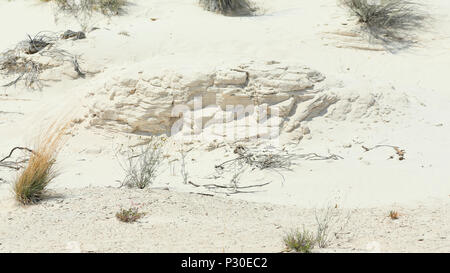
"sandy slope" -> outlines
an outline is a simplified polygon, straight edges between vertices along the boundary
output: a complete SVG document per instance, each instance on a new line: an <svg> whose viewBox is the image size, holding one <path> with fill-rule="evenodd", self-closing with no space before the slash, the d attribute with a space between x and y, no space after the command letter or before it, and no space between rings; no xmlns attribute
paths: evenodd
<svg viewBox="0 0 450 273"><path fill-rule="evenodd" d="M190 0L135 0L125 15L112 18L95 17L89 24L100 29L88 33L88 39L64 43L64 48L81 55L81 65L92 74L86 79L73 79L73 72L49 73L45 89L31 92L21 87L0 90L0 155L6 154L14 145L30 146L34 136L56 117L67 113L83 122L71 128L71 137L59 156L62 172L52 187L63 196L26 209L16 207L11 199L10 182L17 173L0 167L0 193L1 202L0 245L1 251L65 251L67 242L79 241L83 250L106 251L280 251L280 236L285 229L304 224L313 227L313 208L339 202L339 206L355 210L352 224L348 226L350 236L336 240L332 247L340 251L365 251L368 242L379 241L382 251L449 251L449 228L450 177L447 159L450 148L450 95L447 79L450 62L449 46L450 38L449 2L445 0L423 1L433 18L426 32L420 34L420 43L414 48L393 53L368 44L364 37L345 35L356 29L354 20L332 0L321 1L265 0L254 1L263 8L261 17L230 18L203 11ZM191 66L206 72L209 68L255 60L291 62L317 70L327 77L323 85L341 98L341 102L305 123L310 131L299 143L284 146L293 154L316 153L323 155L331 153L343 156L343 160L310 161L298 159L290 171L245 170L241 179L243 185L272 182L254 193L231 195L222 200L223 192L214 194L222 197L206 197L176 192L200 192L198 188L183 184L180 174L180 157L175 146L169 150L169 162L164 164L154 186L171 188L171 192L159 191L153 192L123 191L97 187L116 186L124 176L115 156L117 145L134 143L140 140L123 132L90 127L86 115L90 101L89 93L97 93L114 79L126 78L136 71L183 71L185 76L192 76ZM0 52L31 34L44 30L61 31L80 28L77 23L64 18L55 23L51 6L37 1L0 1L0 26L15 26L1 28ZM210 150L207 143L195 143L184 148L192 149L187 155L187 166L191 182L210 184L215 165L234 157L232 144L222 145ZM119 224L112 215L120 205L129 205L130 201L148 204L149 215L137 225ZM387 159L396 153L390 148L381 148L365 153L361 146L371 147L380 144L397 145L406 150L406 160ZM391 223L385 216L393 208L406 215ZM212 181L226 185L231 179L227 176ZM137 236L149 244L134 243ZM76 235L81 228L88 228L89 232ZM198 220L197 216L204 211L209 214ZM51 232L53 224L59 225L56 233ZM181 217L180 208L190 209ZM233 217L233 225L228 224L228 217ZM32 237L35 245L27 244Z"/></svg>
<svg viewBox="0 0 450 273"><path fill-rule="evenodd" d="M13 206L3 209L1 215L2 219L0 245L1 252L67 252L74 251L93 252L267 252L283 252L282 235L291 229L304 226L308 229L315 230L314 210L288 206L273 205L268 203L252 203L221 198L159 190L147 191L89 187L82 189L64 189L54 193L56 197L45 201L39 205L26 208ZM333 209L343 221L338 223L332 222L331 233L339 232L337 240L332 234L333 241L327 249L316 249L321 252L379 252L446 252L450 251L448 220L450 216L450 207L448 203L439 203L438 207L427 204L418 204L405 206L395 205L400 214L399 220L391 220L388 216L389 207L383 207L351 210ZM128 208L132 203L148 214L136 223L130 224L118 222L114 215L121 207ZM323 211L317 210L318 215L323 215Z"/></svg>

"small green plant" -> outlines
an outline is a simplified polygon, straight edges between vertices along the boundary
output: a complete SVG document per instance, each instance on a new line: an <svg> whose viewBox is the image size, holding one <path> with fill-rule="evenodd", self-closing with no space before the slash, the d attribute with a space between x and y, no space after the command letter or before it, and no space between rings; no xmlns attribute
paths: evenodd
<svg viewBox="0 0 450 273"><path fill-rule="evenodd" d="M283 241L288 251L295 251L301 253L310 253L315 246L316 244L316 236L311 232L304 229L302 231L298 230L291 230L293 231L287 233L283 239Z"/></svg>
<svg viewBox="0 0 450 273"><path fill-rule="evenodd" d="M200 0L199 2L201 6L205 8L206 10L215 12L220 13L226 15L250 15L254 13L255 9L251 3L247 0Z"/></svg>
<svg viewBox="0 0 450 273"><path fill-rule="evenodd" d="M146 214L142 212L139 212L139 209L136 207L132 208L126 209L121 208L119 212L116 213L116 218L120 221L128 223L131 223L136 221L143 217Z"/></svg>

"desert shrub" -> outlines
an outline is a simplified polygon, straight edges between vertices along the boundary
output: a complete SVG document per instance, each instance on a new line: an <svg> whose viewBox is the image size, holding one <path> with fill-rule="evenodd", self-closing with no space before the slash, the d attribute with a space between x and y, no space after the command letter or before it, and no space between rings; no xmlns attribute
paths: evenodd
<svg viewBox="0 0 450 273"><path fill-rule="evenodd" d="M121 185L126 187L144 189L152 183L157 174L158 169L163 159L163 147L165 139L156 137L152 137L147 141L149 142L137 148L131 148L126 152L126 157L125 162L119 160L119 163L125 171L126 175L124 180Z"/></svg>
<svg viewBox="0 0 450 273"><path fill-rule="evenodd" d="M56 2L57 14L61 13L66 16L70 16L75 18L78 22L84 31L87 31L90 23L90 20L94 12L99 12L104 15L109 16L117 15L122 14L127 3L127 0L54 0L55 4Z"/></svg>
<svg viewBox="0 0 450 273"><path fill-rule="evenodd" d="M287 233L283 239L283 241L288 251L295 251L301 253L310 253L311 251L314 247L316 243L316 238L313 233L303 229L302 231L298 230L291 230L293 231Z"/></svg>
<svg viewBox="0 0 450 273"><path fill-rule="evenodd" d="M142 212L141 211L140 213L138 208L133 208L125 209L121 208L119 212L116 213L116 218L120 221L128 223L131 223L136 221L143 217L146 214Z"/></svg>
<svg viewBox="0 0 450 273"><path fill-rule="evenodd" d="M1 87L9 87L15 85L20 81L24 82L25 86L29 88L42 88L40 79L40 75L43 71L65 63L71 63L80 78L85 76L79 65L77 56L61 48L59 42L60 37L58 33L48 32L39 32L34 37L28 36L27 40L20 41L15 47L4 52L0 53L0 76L10 81Z"/></svg>
<svg viewBox="0 0 450 273"><path fill-rule="evenodd" d="M124 0L99 0L98 3L98 9L105 15L118 15L122 12L125 5L126 5L126 1Z"/></svg>
<svg viewBox="0 0 450 273"><path fill-rule="evenodd" d="M406 42L411 40L411 32L422 28L427 15L420 9L420 5L414 2L405 0L341 0L342 4L346 6L352 13L358 17L359 21L369 33L374 37L385 42Z"/></svg>
<svg viewBox="0 0 450 273"><path fill-rule="evenodd" d="M25 205L36 203L41 200L45 193L48 186L58 174L57 170L55 169L56 157L60 149L63 142L63 137L65 132L66 126L60 126L52 125L44 136L39 139L37 144L30 157L27 165L23 171L18 176L13 185L13 192L14 190L16 200Z"/></svg>
<svg viewBox="0 0 450 273"><path fill-rule="evenodd" d="M255 9L251 3L247 0L200 0L199 2L201 6L205 8L206 10L216 12L227 15L249 15L253 13Z"/></svg>
<svg viewBox="0 0 450 273"><path fill-rule="evenodd" d="M54 0L58 8L63 11L66 11L73 14L77 14L81 12L86 13L91 13L95 11L100 12L105 15L118 15L123 11L123 7L127 4L125 0Z"/></svg>

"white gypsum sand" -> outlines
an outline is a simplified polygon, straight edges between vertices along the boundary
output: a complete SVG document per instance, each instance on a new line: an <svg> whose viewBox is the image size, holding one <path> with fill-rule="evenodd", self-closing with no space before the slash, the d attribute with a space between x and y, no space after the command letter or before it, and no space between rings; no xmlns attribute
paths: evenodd
<svg viewBox="0 0 450 273"><path fill-rule="evenodd" d="M31 146L36 135L57 117L70 116L72 120L68 140L58 156L60 174L50 186L54 197L25 209L15 202L10 189L18 171L0 165L0 252L126 251L176 252L181 251L245 252L256 251L278 252L283 250L282 238L285 231L304 226L315 232L314 210L337 206L336 212L342 214L337 226L343 229L324 251L448 252L450 245L449 231L450 174L446 171L450 139L450 95L447 80L449 63L450 21L445 12L450 6L446 0L421 1L432 19L426 25L428 31L418 31L418 42L411 47L393 52L367 38L360 30L356 19L334 1L255 0L258 16L228 17L203 10L195 1L133 0L123 15L110 17L94 14L87 24L98 29L86 32L86 40L59 40L58 47L77 56L86 78L79 78L70 63L58 64L50 62L41 75L42 90L28 90L21 81L15 86L0 89L0 160L15 146ZM41 31L63 32L68 29L80 31L79 22L66 17L55 22L52 4L39 1L0 1L0 22L1 28L0 53ZM152 133L167 136L164 159L150 188L144 190L119 188L125 174L118 161L128 146L144 142ZM227 122L232 131L222 130L222 118L228 114L226 106L269 106L268 126L281 136L274 143L251 139L261 133L242 123ZM247 152L289 156L290 169L264 169L246 164L235 164L237 145ZM139 203L146 215L135 224L120 223L114 216L121 206L126 208ZM171 130L181 116L172 112L174 104L186 106L182 130L171 136ZM399 220L389 219L390 210L399 211ZM392 145L406 152L403 161ZM142 241L133 241L133 233L140 234ZM77 231L87 225L89 230L81 235ZM193 132L201 132L192 138L182 138ZM201 97L201 108L196 107L196 97ZM214 167L228 161L222 171Z"/></svg>

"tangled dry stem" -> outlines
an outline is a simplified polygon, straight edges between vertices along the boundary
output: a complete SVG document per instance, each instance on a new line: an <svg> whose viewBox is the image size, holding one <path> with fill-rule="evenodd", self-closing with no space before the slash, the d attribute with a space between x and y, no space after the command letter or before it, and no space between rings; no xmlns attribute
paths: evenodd
<svg viewBox="0 0 450 273"><path fill-rule="evenodd" d="M259 151L249 149L241 145L237 145L233 152L238 155L238 157L225 161L215 166L215 170L219 177L223 177L223 174L232 172L233 174L228 184L204 184L200 185L189 181L188 183L196 187L202 187L208 190L216 191L219 190L227 190L226 194L247 193L253 193L257 191L257 189L272 183L270 182L244 186L240 186L240 178L246 168L275 171L282 176L284 182L284 177L280 170L289 170L294 160L298 159L311 160L338 160L343 159L341 156L333 154L322 156L316 153L298 154L290 154L283 150L265 150Z"/></svg>
<svg viewBox="0 0 450 273"><path fill-rule="evenodd" d="M20 42L12 49L6 51L0 54L0 75L7 79L14 78L1 87L6 87L15 86L18 82L23 81L26 87L31 88L37 87L37 88L41 89L42 85L39 77L42 72L47 69L53 68L55 66L50 64L41 62L38 57L43 56L48 57L52 60L61 63L69 62L73 64L74 70L78 76L84 78L86 73L83 73L78 62L78 57L65 50L58 48L58 42L61 36L57 33L43 31L45 32L40 32L33 37L28 35L28 39Z"/></svg>
<svg viewBox="0 0 450 273"><path fill-rule="evenodd" d="M385 47L391 50L396 50L408 47L415 43L417 39L415 33L424 28L426 20L428 17L419 4L413 1L401 0L381 0L377 2L368 0L341 0L341 3L346 6L349 10L359 18L359 22L367 33L374 39L383 43Z"/></svg>
<svg viewBox="0 0 450 273"><path fill-rule="evenodd" d="M225 15L238 16L252 15L256 10L250 1L246 0L199 0L200 5L203 6L206 10L215 12L220 13Z"/></svg>
<svg viewBox="0 0 450 273"><path fill-rule="evenodd" d="M8 155L0 160L0 167L4 167L9 168L16 170L18 170L22 168L22 164L26 163L29 160L27 159L21 159L14 161L6 160L9 159L10 159L15 151L20 151L18 150L25 151L30 153L34 153L34 151L28 148L24 147L14 147L9 153Z"/></svg>
<svg viewBox="0 0 450 273"><path fill-rule="evenodd" d="M125 177L120 187L126 186L130 188L136 188L143 189L152 184L158 173L158 169L162 163L163 157L163 148L165 140L157 137L152 137L143 145L136 149L132 147L125 152L125 160L121 160L117 153L116 156L120 165L125 172ZM118 151L119 154L122 151Z"/></svg>

